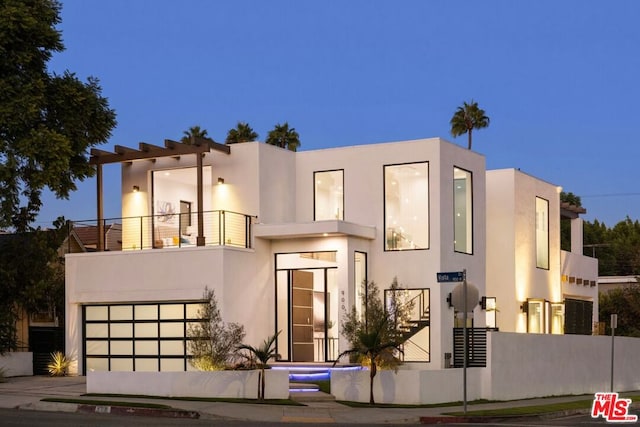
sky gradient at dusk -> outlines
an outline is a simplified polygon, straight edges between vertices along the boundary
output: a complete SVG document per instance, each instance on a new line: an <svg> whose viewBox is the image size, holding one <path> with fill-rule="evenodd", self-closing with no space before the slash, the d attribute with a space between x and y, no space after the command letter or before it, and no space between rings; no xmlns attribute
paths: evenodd
<svg viewBox="0 0 640 427"><path fill-rule="evenodd" d="M114 144L136 147L140 141L161 145L165 138L179 139L188 127L200 124L216 141L223 141L228 130L241 120L249 123L263 140L276 123L287 122L299 132L303 150L421 138L440 137L466 147L466 135L454 139L449 132L449 119L462 101L476 100L492 120L489 128L474 132L474 150L486 156L487 169L517 168L582 197L586 220L598 219L611 226L628 216L640 219L640 191L637 174L640 146L638 139L640 55L640 2L634 1L383 1L286 1L64 0L60 27L67 50L54 56L49 68L58 74L67 68L83 80L90 75L98 77L112 108L116 109L118 124L109 143L99 148L111 151ZM60 214L71 220L96 218L95 179L88 179L64 202L47 195L37 224L45 226ZM120 166L105 166L105 217L120 217Z"/></svg>

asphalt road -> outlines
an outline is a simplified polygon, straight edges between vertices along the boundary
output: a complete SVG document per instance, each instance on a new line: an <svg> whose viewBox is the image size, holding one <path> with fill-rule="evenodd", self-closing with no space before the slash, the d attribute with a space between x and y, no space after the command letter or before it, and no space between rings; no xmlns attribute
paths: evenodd
<svg viewBox="0 0 640 427"><path fill-rule="evenodd" d="M181 426L229 426L260 427L283 424L289 427L309 427L309 423L268 423L257 421L243 421L219 419L205 419L163 418L140 416L122 416L110 414L80 413L51 412L9 409L0 409L0 426L17 427L36 427L41 426L66 427L70 426L79 427L111 427L134 426L146 427ZM313 426L327 427L346 426L351 424L331 423L333 424L313 424ZM397 427L406 427L410 424L398 424ZM394 424L384 424L385 427L394 427Z"/></svg>

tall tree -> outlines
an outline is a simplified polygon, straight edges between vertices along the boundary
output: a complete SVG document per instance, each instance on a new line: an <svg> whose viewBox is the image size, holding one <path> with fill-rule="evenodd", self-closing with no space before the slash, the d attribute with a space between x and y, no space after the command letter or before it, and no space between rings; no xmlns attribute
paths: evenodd
<svg viewBox="0 0 640 427"><path fill-rule="evenodd" d="M231 144L244 142L257 141L258 135L251 127L248 123L244 122L238 122L236 128L229 129L225 142L227 144Z"/></svg>
<svg viewBox="0 0 640 427"><path fill-rule="evenodd" d="M273 145L293 151L297 151L300 145L301 145L298 132L293 128L289 128L288 121L283 124L276 124L273 130L270 131L265 142L268 144Z"/></svg>
<svg viewBox="0 0 640 427"><path fill-rule="evenodd" d="M65 71L60 75L48 72L47 63L54 53L64 50L61 33L55 26L60 23L60 3L55 0L6 0L0 3L0 227L13 227L18 231L26 231L41 209L41 193L46 187L59 198L68 198L70 192L76 189L75 181L92 176L96 171L88 162L88 148L107 142L116 123L115 112L109 108L107 99L101 96L101 89L96 78L90 77L83 83L71 72Z"/></svg>
<svg viewBox="0 0 640 427"><path fill-rule="evenodd" d="M193 138L197 137L202 138L208 138L208 133L206 129L202 129L199 125L195 125L190 127L189 129L183 132L183 136L181 139L181 143L191 144Z"/></svg>
<svg viewBox="0 0 640 427"><path fill-rule="evenodd" d="M42 311L55 312L59 318L64 318L64 261L60 256L58 251L69 231L63 219L59 218L55 223L55 229L47 230L36 229L29 232L0 235L0 305L0 353L16 348L15 324L19 315L19 310L25 310L30 314Z"/></svg>
<svg viewBox="0 0 640 427"><path fill-rule="evenodd" d="M378 368L383 366L396 368L401 362L395 357L394 352L402 352L401 346L404 341L401 331L402 326L409 318L414 306L412 302L405 303L398 297L403 293L395 277L390 287L391 300L385 306L379 294L379 289L374 282L364 283L365 307L364 318L359 314L357 308L353 305L350 311L346 313L342 327L342 335L349 341L351 348L341 353L334 364L342 357L346 355L354 356L364 365L369 366L370 386L370 404L375 404L373 389L373 384Z"/></svg>
<svg viewBox="0 0 640 427"><path fill-rule="evenodd" d="M450 121L452 136L456 137L468 133L468 149L471 150L472 146L472 131L475 129L481 129L489 126L490 120L486 115L484 110L478 107L478 103L471 100L471 103L464 102L456 111Z"/></svg>

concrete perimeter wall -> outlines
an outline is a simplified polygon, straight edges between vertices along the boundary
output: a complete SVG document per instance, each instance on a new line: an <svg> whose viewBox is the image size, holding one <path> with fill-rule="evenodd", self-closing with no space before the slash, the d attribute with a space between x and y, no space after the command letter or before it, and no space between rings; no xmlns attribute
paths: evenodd
<svg viewBox="0 0 640 427"><path fill-rule="evenodd" d="M611 360L611 337L603 336L523 334L496 332L488 333L488 360L483 379L483 397L490 399L503 400L556 395L592 393L610 390ZM614 392L640 390L640 338L615 337L614 364Z"/></svg>
<svg viewBox="0 0 640 427"><path fill-rule="evenodd" d="M2 355L0 355L0 369L4 369L4 377L25 376L33 376L33 352L9 352Z"/></svg>
<svg viewBox="0 0 640 427"><path fill-rule="evenodd" d="M396 372L388 370L379 371L374 378L374 399L376 403L406 404L443 403L463 400L463 369L427 370L411 370L401 369ZM333 370L331 374L331 392L337 400L341 400L361 402L369 402L369 391L370 383L369 370L353 371L347 371ZM467 400L479 399L481 390L480 384L483 368L468 368L467 373Z"/></svg>
<svg viewBox="0 0 640 427"><path fill-rule="evenodd" d="M588 394L610 390L611 360L611 337L600 336L531 334L492 332L488 334L487 368L467 368L467 401L478 399L505 400L573 394ZM441 370L411 370L402 366L397 373L390 371L379 371L374 380L374 398L377 403L426 404L461 401L463 397L463 370L454 368ZM615 337L614 392L640 390L640 338ZM331 371L331 390L336 399L363 402L369 402L369 370L356 371Z"/></svg>
<svg viewBox="0 0 640 427"><path fill-rule="evenodd" d="M184 372L121 372L91 371L87 373L87 393L148 395L170 397L220 397L257 399L260 370L243 370L241 371ZM289 372L285 370L265 370L266 376L265 399L287 399L289 395Z"/></svg>

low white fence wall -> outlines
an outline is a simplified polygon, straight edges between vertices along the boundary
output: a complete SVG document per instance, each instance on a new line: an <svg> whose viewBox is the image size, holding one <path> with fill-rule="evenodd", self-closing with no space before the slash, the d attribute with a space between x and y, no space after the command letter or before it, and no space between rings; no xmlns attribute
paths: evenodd
<svg viewBox="0 0 640 427"><path fill-rule="evenodd" d="M611 358L611 337L598 336L525 334L496 332L489 332L487 346L487 368L467 368L467 400L484 399L505 400L573 394L588 394L610 390ZM380 370L374 379L374 399L379 403L414 404L427 404L459 401L463 400L463 370L454 368L441 370L412 370L410 366L396 372ZM640 338L615 337L614 392L640 390ZM356 371L331 371L331 391L337 400L369 402L369 370Z"/></svg>
<svg viewBox="0 0 640 427"><path fill-rule="evenodd" d="M431 370L411 370L401 369L396 372L389 370L378 371L374 379L374 399L376 403L406 404L443 403L463 400L463 369ZM364 402L369 403L370 374L369 370L349 371L331 370L331 392L337 400ZM480 381L482 368L468 368L467 373L467 399L472 400L480 398Z"/></svg>
<svg viewBox="0 0 640 427"><path fill-rule="evenodd" d="M169 397L211 397L244 398L254 399L258 397L259 370L243 370L241 371L183 372L119 372L91 371L86 374L87 393L147 395ZM265 370L266 376L265 399L287 399L289 395L289 372L285 370Z"/></svg>
<svg viewBox="0 0 640 427"><path fill-rule="evenodd" d="M9 352L2 355L0 355L0 368L4 370L4 377L25 376L33 376L33 352Z"/></svg>
<svg viewBox="0 0 640 427"><path fill-rule="evenodd" d="M514 333L488 332L487 364L483 379L483 396L489 399L503 400L556 395L594 393L600 391L609 391L611 370L611 337L603 336L520 334ZM640 338L615 337L614 364L614 392L640 390Z"/></svg>

